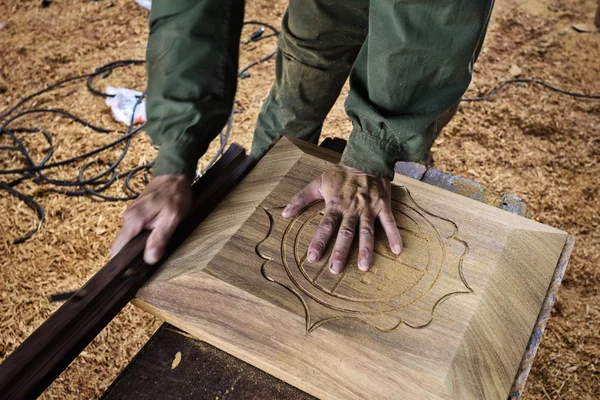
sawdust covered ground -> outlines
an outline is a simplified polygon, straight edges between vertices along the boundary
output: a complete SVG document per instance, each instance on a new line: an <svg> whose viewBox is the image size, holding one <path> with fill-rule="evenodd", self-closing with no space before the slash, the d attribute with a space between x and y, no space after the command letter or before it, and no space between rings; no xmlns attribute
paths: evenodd
<svg viewBox="0 0 600 400"><path fill-rule="evenodd" d="M489 102L463 104L460 111L433 148L437 168L486 184L492 193L511 192L526 198L536 219L577 235L577 242L565 280L527 385L525 399L596 399L600 397L600 235L599 231L600 171L600 101L578 100L529 85L509 87ZM18 188L38 199L47 212L47 222L38 234L23 245L11 245L12 241L32 228L36 222L35 213L15 198L0 191L0 359L5 357L60 305L48 301L49 294L76 289L107 261L108 246L119 225L126 203L110 203L82 197L68 198L48 191L46 187L25 183ZM147 12L129 0L77 1L73 0L53 1L44 9L39 2L7 0L0 3L0 112L25 95L65 77L92 71L95 67L119 59L144 58ZM596 0L530 1L518 7L515 0L499 0L468 96L482 94L504 79L516 76L540 78L566 89L600 94L600 34L578 33L570 28L571 23L591 25ZM160 322L133 307L127 307L50 387L43 397L61 399L97 398L155 330ZM272 61L251 70L251 77L239 82L233 140L246 146L250 144L253 125L273 77ZM20 124L40 126L54 134L57 146L55 160L64 159L115 139L119 134L100 134L59 117L31 116ZM80 82L42 96L25 106L64 108L98 125L116 129L124 128L114 123L102 99L91 95ZM100 90L109 85L141 89L145 86L144 67L127 67L94 82ZM279 26L286 2L259 0L247 5L246 20L259 19ZM146 138L137 137L122 169L144 164L156 155ZM346 137L350 126L339 101L325 125L324 135ZM242 47L240 66L269 53L275 44L272 39ZM1 153L0 168L22 164L20 160ZM46 145L32 137L27 143L40 156ZM75 178L77 169L68 168L54 172L56 177ZM117 154L116 149L100 157L109 160ZM122 186L116 184L112 194L122 194ZM244 38L254 30L245 29Z"/></svg>

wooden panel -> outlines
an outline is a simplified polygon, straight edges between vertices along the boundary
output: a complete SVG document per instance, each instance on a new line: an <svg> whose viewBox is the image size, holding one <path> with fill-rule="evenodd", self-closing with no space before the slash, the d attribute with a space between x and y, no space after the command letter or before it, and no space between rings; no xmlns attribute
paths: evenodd
<svg viewBox="0 0 600 400"><path fill-rule="evenodd" d="M355 253L350 256L350 265L342 275L330 275L324 262L308 263L304 256L324 205L316 202L297 218L284 220L279 213L290 197L339 158L339 154L289 139L282 139L182 245L138 295L135 303L178 327L318 397L340 399L368 398L447 399L507 398L567 236L564 232L408 178L395 176L394 211L406 248L398 258L387 249L383 235L378 233L374 266L367 274L357 270Z"/></svg>

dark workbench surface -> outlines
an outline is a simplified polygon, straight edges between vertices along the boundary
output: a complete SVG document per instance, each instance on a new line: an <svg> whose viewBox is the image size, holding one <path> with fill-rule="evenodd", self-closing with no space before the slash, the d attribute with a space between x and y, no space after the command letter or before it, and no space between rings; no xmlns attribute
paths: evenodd
<svg viewBox="0 0 600 400"><path fill-rule="evenodd" d="M275 399L308 400L314 398L290 385L200 340L195 339L165 322L157 331L101 398L105 400L128 399L144 400L199 399Z"/></svg>

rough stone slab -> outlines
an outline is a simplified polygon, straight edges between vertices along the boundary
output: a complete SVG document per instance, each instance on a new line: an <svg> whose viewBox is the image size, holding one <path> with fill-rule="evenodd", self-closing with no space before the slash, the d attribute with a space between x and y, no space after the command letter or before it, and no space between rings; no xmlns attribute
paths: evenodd
<svg viewBox="0 0 600 400"><path fill-rule="evenodd" d="M400 174L417 180L421 180L425 174L427 169L425 165L413 162L397 162L394 168L395 172Z"/></svg>
<svg viewBox="0 0 600 400"><path fill-rule="evenodd" d="M514 214L529 218L531 218L531 215L529 211L528 206L525 201L521 198L515 195L511 194L506 194L500 198L498 208L505 210Z"/></svg>
<svg viewBox="0 0 600 400"><path fill-rule="evenodd" d="M489 204L487 193L486 189L480 184L471 180L447 173L441 171L434 168L429 168L425 173L422 179L423 182L433 185L470 198L484 203Z"/></svg>

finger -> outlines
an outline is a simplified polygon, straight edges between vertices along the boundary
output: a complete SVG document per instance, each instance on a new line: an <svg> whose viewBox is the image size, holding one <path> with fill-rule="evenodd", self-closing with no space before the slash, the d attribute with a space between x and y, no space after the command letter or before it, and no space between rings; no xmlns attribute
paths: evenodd
<svg viewBox="0 0 600 400"><path fill-rule="evenodd" d="M131 210L128 210L126 220L124 216L124 223L122 228L119 232L111 245L110 251L112 259L124 246L142 231L146 223L151 218L146 218L144 215L137 211L132 206Z"/></svg>
<svg viewBox="0 0 600 400"><path fill-rule="evenodd" d="M287 218L294 217L304 210L310 204L315 201L323 198L320 191L320 186L321 182L320 178L314 180L294 196L292 198L289 203L282 212L282 217Z"/></svg>
<svg viewBox="0 0 600 400"><path fill-rule="evenodd" d="M359 233L359 245L358 268L363 271L369 270L373 263L374 239L374 219L370 213L363 213L360 218Z"/></svg>
<svg viewBox="0 0 600 400"><path fill-rule="evenodd" d="M153 218L158 214L159 210L155 210L156 206L155 202L152 200L156 197L153 195L147 195L143 197L140 195L132 205L126 209L123 215L123 220L124 226L129 219L141 216L151 215L151 218Z"/></svg>
<svg viewBox="0 0 600 400"><path fill-rule="evenodd" d="M153 264L160 260L164 255L168 242L182 218L174 211L169 209L164 209L158 216L154 222L152 231L149 236L146 245L144 253L144 259L146 263Z"/></svg>
<svg viewBox="0 0 600 400"><path fill-rule="evenodd" d="M339 224L341 218L341 214L326 209L325 214L315 232L308 248L307 258L311 262L316 262L321 258L334 232Z"/></svg>
<svg viewBox="0 0 600 400"><path fill-rule="evenodd" d="M350 252L358 220L357 216L352 215L344 217L341 223L331 257L330 262L330 269L332 273L337 274L343 271L346 264L348 256Z"/></svg>
<svg viewBox="0 0 600 400"><path fill-rule="evenodd" d="M403 249L402 245L402 241L396 222L395 218L390 209L386 206L379 214L379 219L388 239L390 247L393 253L397 255L401 253Z"/></svg>

